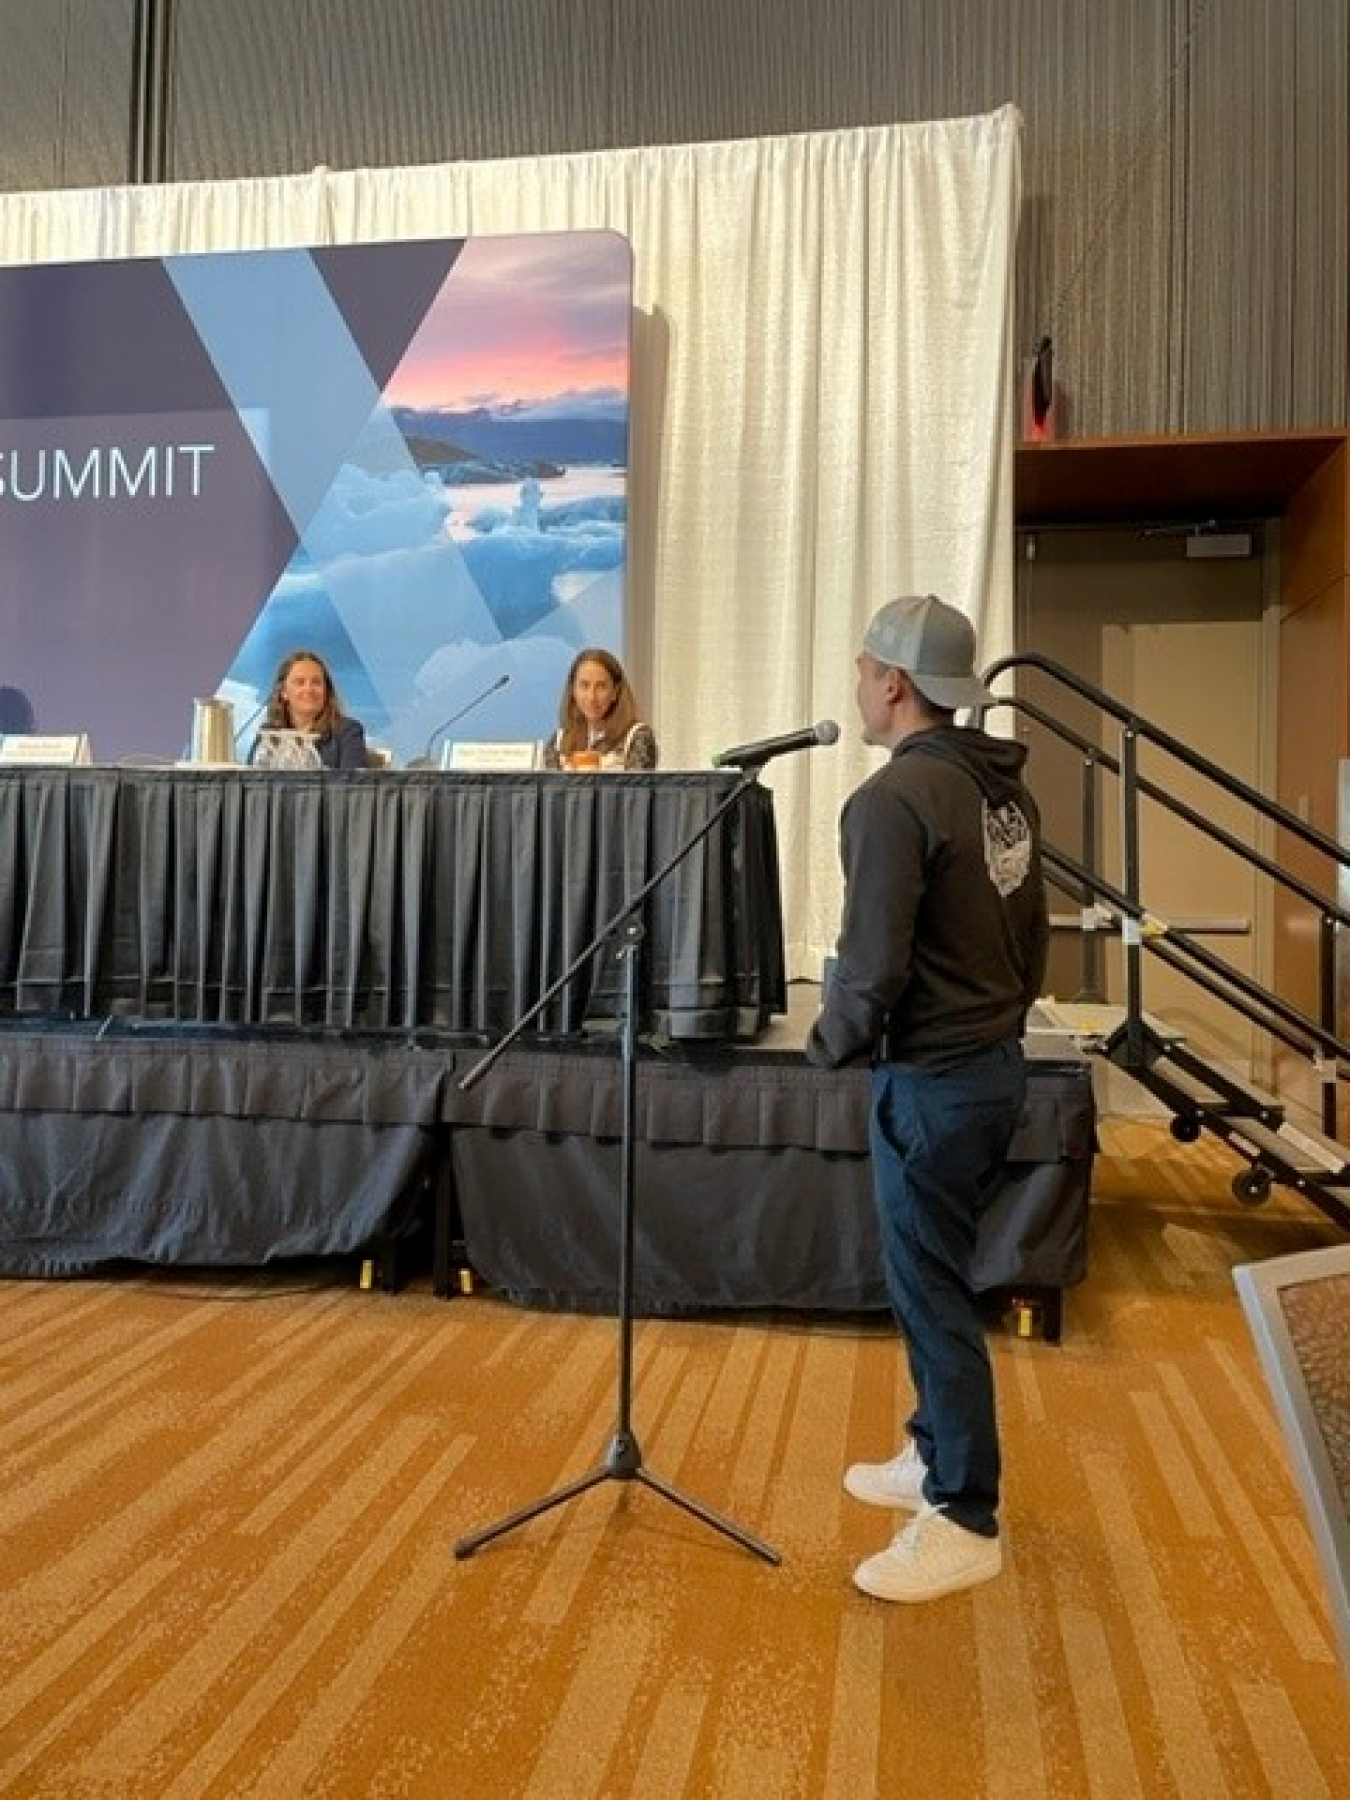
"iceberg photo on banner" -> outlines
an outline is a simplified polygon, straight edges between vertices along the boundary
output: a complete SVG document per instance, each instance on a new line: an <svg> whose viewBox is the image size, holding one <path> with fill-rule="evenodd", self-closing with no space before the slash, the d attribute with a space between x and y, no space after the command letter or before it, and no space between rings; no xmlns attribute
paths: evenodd
<svg viewBox="0 0 1350 1800"><path fill-rule="evenodd" d="M38 360L0 380L0 615L12 676L33 698L44 729L87 730L101 759L180 752L194 696L213 693L233 702L240 758L247 756L277 663L293 649L314 649L330 666L344 704L401 763L426 758L454 737L513 740L547 735L571 658L589 642L623 653L632 267L628 241L607 230L208 255L0 272L0 327L27 328ZM89 330L58 364L49 320L92 298Z"/></svg>

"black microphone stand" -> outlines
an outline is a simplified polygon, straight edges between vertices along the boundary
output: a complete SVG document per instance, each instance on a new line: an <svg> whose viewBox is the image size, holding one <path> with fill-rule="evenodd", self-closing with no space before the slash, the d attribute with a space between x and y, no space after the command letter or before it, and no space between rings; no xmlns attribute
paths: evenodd
<svg viewBox="0 0 1350 1800"><path fill-rule="evenodd" d="M638 1481L771 1564L781 1564L780 1554L730 1521L647 1470L631 1417L633 1352L633 1260L636 1208L635 1171L638 1050L639 964L645 927L637 912L647 898L727 814L759 774L758 766L740 771L737 782L690 839L620 907L554 983L495 1046L468 1071L459 1084L465 1092L480 1079L530 1023L611 938L617 938L624 971L621 1041L622 1075L619 1284L618 1289L618 1397L616 1425L600 1463L586 1475L460 1539L452 1546L455 1559L466 1559L485 1543L606 1481Z"/></svg>
<svg viewBox="0 0 1350 1800"><path fill-rule="evenodd" d="M436 726L428 738L422 755L408 764L411 769L430 768L435 766L432 749L438 739L479 705L510 682L512 678L511 671L506 671L481 692L477 694L448 718Z"/></svg>
<svg viewBox="0 0 1350 1800"><path fill-rule="evenodd" d="M243 724L233 732L233 747L236 757L242 740L248 732L267 711L271 696L269 695L248 715Z"/></svg>

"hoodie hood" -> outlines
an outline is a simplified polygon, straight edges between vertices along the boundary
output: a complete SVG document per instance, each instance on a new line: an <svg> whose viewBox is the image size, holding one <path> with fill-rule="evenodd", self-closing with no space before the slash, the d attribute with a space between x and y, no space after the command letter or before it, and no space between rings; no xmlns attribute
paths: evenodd
<svg viewBox="0 0 1350 1800"><path fill-rule="evenodd" d="M995 737L978 728L943 725L912 734L896 746L892 754L895 759L914 754L932 756L962 767L977 781L990 804L996 807L1005 803L1020 786L1027 757L1026 746L1014 740Z"/></svg>

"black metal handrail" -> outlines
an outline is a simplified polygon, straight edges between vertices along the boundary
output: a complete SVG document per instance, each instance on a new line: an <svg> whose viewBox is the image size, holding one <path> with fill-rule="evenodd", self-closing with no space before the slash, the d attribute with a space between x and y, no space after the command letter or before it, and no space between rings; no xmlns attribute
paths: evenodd
<svg viewBox="0 0 1350 1800"><path fill-rule="evenodd" d="M1124 946L1127 1027L1136 1040L1141 1032L1143 952L1150 952L1267 1033L1342 1078L1350 1071L1350 1044L1338 1035L1335 1011L1335 932L1350 925L1350 915L1335 899L1138 771L1139 745L1150 744L1273 827L1329 860L1335 871L1350 870L1350 850L1067 667L1035 652L1002 657L985 672L986 684L1011 671L1034 670L1073 693L1120 727L1118 757L1043 707L1017 694L997 696L996 705L1011 707L1077 751L1082 759L1082 855L1076 859L1046 845L1047 876L1081 900L1105 901L1120 921ZM1155 919L1139 888L1139 814L1141 798L1160 805L1216 845L1316 910L1319 924L1318 1016L1313 1018L1197 942L1185 929L1160 921L1156 935L1145 928ZM1102 772L1120 782L1122 880L1113 883L1098 866L1097 823ZM1323 1128L1335 1136L1337 1096L1323 1079Z"/></svg>
<svg viewBox="0 0 1350 1800"><path fill-rule="evenodd" d="M1233 967L1182 930L1169 926L1157 936L1150 934L1151 915L1143 908L1131 905L1124 895L1104 878L1087 871L1082 864L1048 844L1042 847L1047 881L1069 892L1087 882L1118 916L1132 918L1142 927L1141 946L1221 1001L1244 1013L1252 1021L1302 1055L1340 1057L1346 1047L1335 1037L1263 985Z"/></svg>
<svg viewBox="0 0 1350 1800"><path fill-rule="evenodd" d="M1140 773L1136 778L1138 791L1249 863L1264 874L1325 912L1339 925L1350 927L1350 912L1330 901L1322 892L1202 814ZM1020 697L1004 701L1000 696L1000 704L1007 704L1060 737L1094 764L1119 777L1122 773L1121 761L1043 709ZM1274 803L1264 799L1261 804L1281 814L1280 823L1291 818L1314 848L1321 850L1331 843L1343 864L1350 868L1350 854ZM1245 799L1253 790L1240 791L1243 785L1231 776L1224 778L1237 784L1236 798ZM1203 773L1204 758L1195 758ZM1139 734L1148 738L1147 726Z"/></svg>

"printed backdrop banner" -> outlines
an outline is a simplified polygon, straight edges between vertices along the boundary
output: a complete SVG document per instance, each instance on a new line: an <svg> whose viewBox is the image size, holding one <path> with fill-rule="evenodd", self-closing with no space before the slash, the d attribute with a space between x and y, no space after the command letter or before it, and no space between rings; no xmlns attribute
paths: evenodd
<svg viewBox="0 0 1350 1800"><path fill-rule="evenodd" d="M632 256L624 236L592 230L0 268L0 643L0 680L27 694L42 732L88 732L98 761L179 756L188 738L194 697L217 693L234 702L239 754L246 756L277 664L290 650L311 648L328 660L344 703L401 762L436 754L445 739L542 737L552 725L567 668L579 647L596 642L623 654Z"/></svg>

